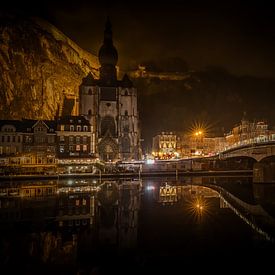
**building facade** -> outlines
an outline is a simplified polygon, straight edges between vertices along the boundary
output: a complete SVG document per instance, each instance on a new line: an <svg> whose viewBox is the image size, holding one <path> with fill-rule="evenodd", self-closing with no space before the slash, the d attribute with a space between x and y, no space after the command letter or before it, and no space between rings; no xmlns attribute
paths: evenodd
<svg viewBox="0 0 275 275"><path fill-rule="evenodd" d="M57 129L56 133L57 137L57 154L58 158L87 158L91 157L91 152L94 145L92 138L91 127L90 122L82 116L62 116L57 121Z"/></svg>
<svg viewBox="0 0 275 275"><path fill-rule="evenodd" d="M109 20L107 20L104 35L104 41L99 51L100 73L99 79L94 79L91 72L84 78L80 86L79 95L79 114L84 116L91 122L93 145L91 152L96 156L105 161L140 159L141 155L140 140L139 117L137 107L137 91L132 82L125 73L121 81L117 79L117 68L118 54L116 48L113 46L111 25Z"/></svg>
<svg viewBox="0 0 275 275"><path fill-rule="evenodd" d="M168 159L176 157L177 153L176 148L177 150L177 137L175 133L171 132L161 132L161 134L159 134L153 137L153 143L152 148L153 150L152 154L156 157L162 159Z"/></svg>

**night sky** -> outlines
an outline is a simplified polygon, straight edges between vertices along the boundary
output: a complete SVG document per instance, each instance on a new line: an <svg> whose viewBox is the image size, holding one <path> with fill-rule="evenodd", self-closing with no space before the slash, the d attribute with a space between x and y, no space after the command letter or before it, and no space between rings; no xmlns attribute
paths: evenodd
<svg viewBox="0 0 275 275"><path fill-rule="evenodd" d="M218 1L133 1L129 2L121 1L108 2L104 1L45 1L22 1L22 3L7 3L2 7L3 11L8 9L30 15L43 17L53 24L84 49L96 54L102 42L104 25L107 15L109 15L113 25L114 43L119 53L119 66L123 69L133 68L138 64L148 60L169 57L179 57L188 63L190 68L198 70L213 66L224 68L234 75L248 75L260 77L275 77L275 11L271 6L270 1L241 1Z"/></svg>

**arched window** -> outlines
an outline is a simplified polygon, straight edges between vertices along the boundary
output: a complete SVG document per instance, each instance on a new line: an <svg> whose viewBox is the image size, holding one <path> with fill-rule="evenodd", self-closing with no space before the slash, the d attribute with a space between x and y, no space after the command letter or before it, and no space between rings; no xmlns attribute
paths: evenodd
<svg viewBox="0 0 275 275"><path fill-rule="evenodd" d="M130 141L129 137L123 137L122 142L122 152L125 153L130 153Z"/></svg>
<svg viewBox="0 0 275 275"><path fill-rule="evenodd" d="M109 131L109 134L113 137L117 136L116 135L116 126L114 118L110 116L106 116L102 119L101 124L101 136L105 136Z"/></svg>

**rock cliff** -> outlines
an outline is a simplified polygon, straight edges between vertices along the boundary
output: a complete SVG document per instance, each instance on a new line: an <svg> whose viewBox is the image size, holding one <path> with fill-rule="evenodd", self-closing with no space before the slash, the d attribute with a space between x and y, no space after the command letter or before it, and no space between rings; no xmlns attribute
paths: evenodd
<svg viewBox="0 0 275 275"><path fill-rule="evenodd" d="M11 16L0 16L0 119L40 118L47 119L52 119L59 110L60 114L66 107L63 103L76 97L78 93L79 88L82 78L91 72L97 77L98 71L98 64L97 57L85 51L79 47L72 41L49 23L37 18L28 19Z"/></svg>

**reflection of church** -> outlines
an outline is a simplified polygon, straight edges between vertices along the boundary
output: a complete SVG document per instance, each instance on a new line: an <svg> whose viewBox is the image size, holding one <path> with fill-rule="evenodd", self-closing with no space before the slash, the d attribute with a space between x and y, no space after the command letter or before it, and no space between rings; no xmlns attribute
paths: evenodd
<svg viewBox="0 0 275 275"><path fill-rule="evenodd" d="M122 80L118 80L116 67L118 59L117 49L113 46L111 24L107 19L104 35L104 41L99 51L100 75L100 79L94 79L91 72L84 78L80 87L79 96L79 111L80 115L84 115L90 122L92 126L92 152L95 156L99 156L103 160L128 160L140 158L140 134L138 122L139 122L137 107L137 92L128 76L125 74Z"/></svg>

